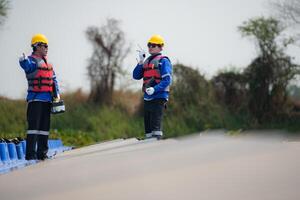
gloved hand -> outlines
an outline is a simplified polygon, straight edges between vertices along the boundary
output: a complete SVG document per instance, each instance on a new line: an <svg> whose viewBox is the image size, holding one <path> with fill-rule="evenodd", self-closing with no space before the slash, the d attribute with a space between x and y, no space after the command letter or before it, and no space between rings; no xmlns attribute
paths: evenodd
<svg viewBox="0 0 300 200"><path fill-rule="evenodd" d="M153 87L148 87L150 88L146 88L145 92L149 95L153 95L153 94L155 90Z"/></svg>
<svg viewBox="0 0 300 200"><path fill-rule="evenodd" d="M139 61L138 59L139 64L142 64L143 63L146 56L146 52L145 51L141 49L142 50L137 50L139 54Z"/></svg>
<svg viewBox="0 0 300 200"><path fill-rule="evenodd" d="M26 58L26 56L24 52L20 58L19 56L19 61L21 62L25 60Z"/></svg>
<svg viewBox="0 0 300 200"><path fill-rule="evenodd" d="M58 93L57 96L53 98L53 102L59 102L60 100L60 95Z"/></svg>

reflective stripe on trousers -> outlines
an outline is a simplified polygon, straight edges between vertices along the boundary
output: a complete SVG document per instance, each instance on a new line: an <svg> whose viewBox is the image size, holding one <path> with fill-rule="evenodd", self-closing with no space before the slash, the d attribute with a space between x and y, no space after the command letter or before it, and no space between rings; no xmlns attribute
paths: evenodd
<svg viewBox="0 0 300 200"><path fill-rule="evenodd" d="M31 134L44 135L49 135L49 131L34 130L27 130L27 134Z"/></svg>

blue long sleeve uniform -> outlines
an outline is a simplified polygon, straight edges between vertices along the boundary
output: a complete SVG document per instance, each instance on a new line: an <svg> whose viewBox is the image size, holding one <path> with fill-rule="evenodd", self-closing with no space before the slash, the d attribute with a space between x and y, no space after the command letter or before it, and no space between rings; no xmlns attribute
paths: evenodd
<svg viewBox="0 0 300 200"><path fill-rule="evenodd" d="M172 81L172 66L168 58L162 58L160 61L159 69L160 71L162 80L156 85L153 87L154 89L155 90L153 95L148 95L145 91L144 94L144 100L149 101L155 99L160 99L160 98L168 100L169 96L169 92L164 90L171 85ZM143 64L137 64L133 71L133 78L137 80L139 80L143 78Z"/></svg>
<svg viewBox="0 0 300 200"><path fill-rule="evenodd" d="M52 93L50 92L39 92L27 91L27 95L26 100L29 102L33 101L37 101L52 102ZM24 61L19 61L21 67L22 67L26 74L28 74L34 72L36 69L37 71L37 64L34 58L30 56L28 58L23 60ZM55 73L53 70L53 82L55 86L56 92L55 90L56 94L59 94L59 88Z"/></svg>

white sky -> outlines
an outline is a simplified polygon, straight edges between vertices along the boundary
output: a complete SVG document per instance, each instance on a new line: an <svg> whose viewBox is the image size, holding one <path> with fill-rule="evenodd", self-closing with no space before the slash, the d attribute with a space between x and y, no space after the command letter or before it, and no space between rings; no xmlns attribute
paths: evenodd
<svg viewBox="0 0 300 200"><path fill-rule="evenodd" d="M90 26L101 26L109 16L122 21L121 27L127 36L128 42L132 44L132 51L123 64L130 74L136 63L136 48L138 43L146 49L146 43L151 35L157 33L162 35L166 41L166 47L164 53L169 56L173 63L179 62L199 69L201 73L210 77L216 74L218 70L230 65L241 67L247 66L256 55L256 50L253 42L246 38L242 38L237 28L244 21L256 16L268 15L267 0L187 0L183 1L177 0L153 0L149 1L135 0L23 0L12 0L8 17L0 31L0 56L1 60L0 71L1 76L0 83L0 95L12 98L25 98L27 85L24 73L18 63L18 58L24 51L28 56L31 52L30 43L32 35L36 33L42 33L46 35L49 41L49 47L48 58L53 64L60 83L62 92L70 91L80 88L88 92L89 84L86 67L93 48L86 39L85 30ZM141 82L131 80L130 75L125 83L122 79L122 84L138 86Z"/></svg>

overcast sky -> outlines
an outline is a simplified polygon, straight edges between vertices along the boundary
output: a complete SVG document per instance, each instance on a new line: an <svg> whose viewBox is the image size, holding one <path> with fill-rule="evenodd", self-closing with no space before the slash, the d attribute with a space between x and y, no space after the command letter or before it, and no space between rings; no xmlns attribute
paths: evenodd
<svg viewBox="0 0 300 200"><path fill-rule="evenodd" d="M242 38L237 28L244 21L257 16L268 16L267 0L228 0L224 1L218 0L154 0L150 1L134 0L32 0L11 0L8 17L0 30L0 56L1 60L0 71L1 76L0 83L0 95L12 98L25 98L27 85L23 70L19 67L18 58L22 53L31 54L30 42L32 36L36 33L42 33L46 35L49 41L49 49L48 56L54 67L63 92L71 91L81 88L85 91L89 91L89 82L86 67L93 48L86 38L85 31L89 26L102 26L107 18L114 18L122 21L121 28L125 32L128 42L132 44L132 51L125 60L124 65L128 72L132 71L136 63L136 55L137 43L146 49L146 42L152 34L160 34L165 38L166 44L164 53L169 56L173 63L179 62L199 69L199 71L209 77L213 76L220 69L232 65L242 68L248 65L257 53L254 43L250 39ZM122 79L122 84L137 86L142 83L130 80L130 75L125 83Z"/></svg>

